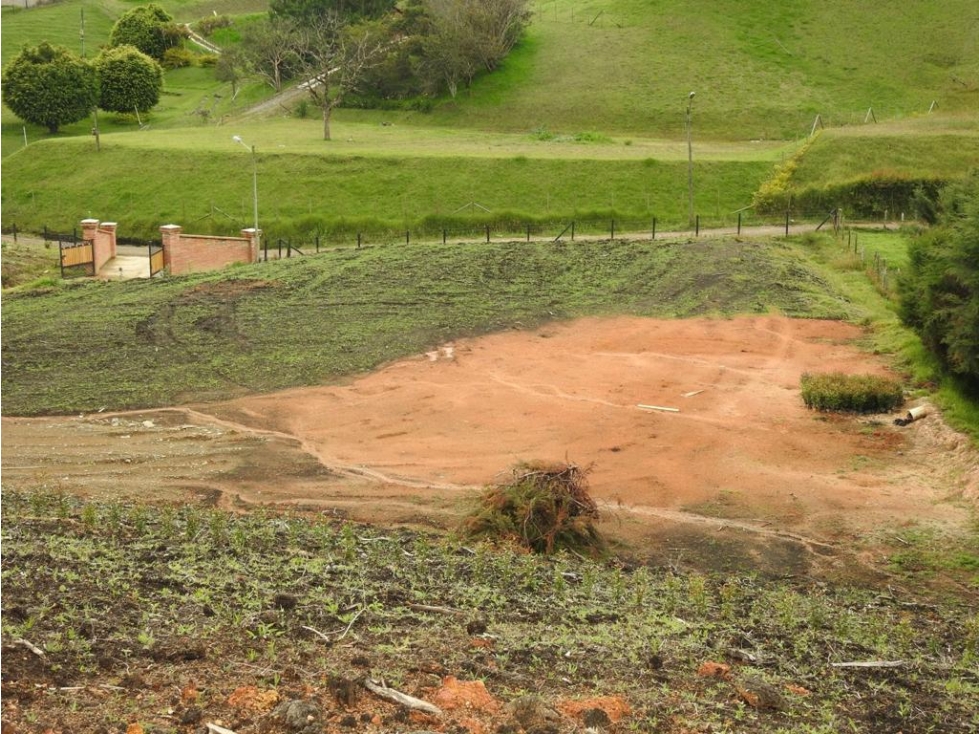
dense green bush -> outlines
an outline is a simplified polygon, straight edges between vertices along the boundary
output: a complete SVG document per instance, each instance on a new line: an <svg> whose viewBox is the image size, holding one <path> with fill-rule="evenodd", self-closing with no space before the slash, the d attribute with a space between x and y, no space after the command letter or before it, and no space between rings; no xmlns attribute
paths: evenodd
<svg viewBox="0 0 979 734"><path fill-rule="evenodd" d="M902 320L917 331L928 348L935 353L950 372L979 389L979 168L961 182L946 187L939 199L939 226L914 240L909 248L909 264L900 281Z"/></svg>
<svg viewBox="0 0 979 734"><path fill-rule="evenodd" d="M180 48L169 48L163 55L162 64L166 69L174 69L195 66L198 59L197 55L188 49Z"/></svg>
<svg viewBox="0 0 979 734"><path fill-rule="evenodd" d="M64 48L43 42L36 47L25 47L3 71L3 101L18 117L27 122L46 127L52 133L56 133L61 125L77 122L89 115L95 107L98 99L97 75L93 66Z"/></svg>
<svg viewBox="0 0 979 734"><path fill-rule="evenodd" d="M903 391L900 383L894 380L874 375L848 375L838 372L814 374L808 372L802 375L801 384L802 398L808 408L827 411L866 413L878 413L890 411L902 405L904 401Z"/></svg>
<svg viewBox="0 0 979 734"><path fill-rule="evenodd" d="M122 15L112 28L109 39L109 46L131 45L158 61L162 61L167 50L179 45L182 39L182 30L173 23L173 18L164 10L151 2L149 5L134 8Z"/></svg>
<svg viewBox="0 0 979 734"><path fill-rule="evenodd" d="M163 70L156 61L133 46L124 45L116 47L104 49L94 61L95 68L98 72L100 92L99 107L108 111L123 113L131 113L136 109L145 112L158 104L163 85Z"/></svg>

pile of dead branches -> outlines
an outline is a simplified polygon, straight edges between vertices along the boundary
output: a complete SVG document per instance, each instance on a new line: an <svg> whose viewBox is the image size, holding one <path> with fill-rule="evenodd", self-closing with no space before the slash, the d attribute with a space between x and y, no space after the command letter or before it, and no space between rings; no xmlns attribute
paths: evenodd
<svg viewBox="0 0 979 734"><path fill-rule="evenodd" d="M604 549L605 545L596 527L600 515L597 506L587 491L586 471L573 464L523 464L514 467L509 481L488 487L483 493L476 509L464 520L463 531L470 537L515 543L532 552L548 554L564 549L595 554Z"/></svg>

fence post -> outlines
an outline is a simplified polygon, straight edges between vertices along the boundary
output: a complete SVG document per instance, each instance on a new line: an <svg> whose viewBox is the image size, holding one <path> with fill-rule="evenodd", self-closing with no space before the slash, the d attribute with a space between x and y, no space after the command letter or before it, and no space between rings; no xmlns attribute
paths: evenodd
<svg viewBox="0 0 979 734"><path fill-rule="evenodd" d="M575 235L575 222L576 221L572 220L571 227L571 240L574 241Z"/></svg>
<svg viewBox="0 0 979 734"><path fill-rule="evenodd" d="M655 240L656 232L656 227L657 221L655 217L654 217L652 221L651 236L651 240Z"/></svg>
<svg viewBox="0 0 979 734"><path fill-rule="evenodd" d="M268 260L268 238L264 238L262 243L263 247L264 255L264 261L267 262Z"/></svg>
<svg viewBox="0 0 979 734"><path fill-rule="evenodd" d="M46 225L44 225L43 228L43 237L45 242L47 242L49 238L48 237L48 233Z"/></svg>
<svg viewBox="0 0 979 734"><path fill-rule="evenodd" d="M787 237L789 236L790 216L790 212L787 210L785 214L785 236Z"/></svg>
<svg viewBox="0 0 979 734"><path fill-rule="evenodd" d="M445 245L447 240L447 230L443 227L442 234L442 239L443 245Z"/></svg>
<svg viewBox="0 0 979 734"><path fill-rule="evenodd" d="M281 254L282 256L282 240L280 237L278 240L278 259L280 260L282 259Z"/></svg>
<svg viewBox="0 0 979 734"><path fill-rule="evenodd" d="M490 226L486 224L486 242L490 244Z"/></svg>
<svg viewBox="0 0 979 734"><path fill-rule="evenodd" d="M740 237L742 225L742 214L739 210L738 215L737 229L737 233Z"/></svg>
<svg viewBox="0 0 979 734"><path fill-rule="evenodd" d="M695 236L699 236L700 224L700 217L698 213L695 218Z"/></svg>
<svg viewBox="0 0 979 734"><path fill-rule="evenodd" d="M613 218L611 221L611 230L610 228L611 239L614 240L615 234L615 221Z"/></svg>
<svg viewBox="0 0 979 734"><path fill-rule="evenodd" d="M317 234L315 237L315 245L316 253L319 254L320 250L320 236Z"/></svg>
<svg viewBox="0 0 979 734"><path fill-rule="evenodd" d="M526 228L526 241L530 243L531 231L531 227L530 223L527 223Z"/></svg>
<svg viewBox="0 0 979 734"><path fill-rule="evenodd" d="M410 230L406 230L406 245L410 245Z"/></svg>
<svg viewBox="0 0 979 734"><path fill-rule="evenodd" d="M357 249L360 249L361 247L362 240L362 236L360 232L358 232L357 237Z"/></svg>
<svg viewBox="0 0 979 734"><path fill-rule="evenodd" d="M13 238L15 245L17 242L17 235L18 233L16 224L14 224L12 229L13 229Z"/></svg>

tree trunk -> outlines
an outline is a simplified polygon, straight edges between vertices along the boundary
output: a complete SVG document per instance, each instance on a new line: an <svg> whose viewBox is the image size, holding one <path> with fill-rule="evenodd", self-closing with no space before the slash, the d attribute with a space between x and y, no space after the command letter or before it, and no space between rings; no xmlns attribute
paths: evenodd
<svg viewBox="0 0 979 734"><path fill-rule="evenodd" d="M323 108L323 138L326 142L331 140L330 125L330 119L332 110L332 106L328 104L324 104Z"/></svg>

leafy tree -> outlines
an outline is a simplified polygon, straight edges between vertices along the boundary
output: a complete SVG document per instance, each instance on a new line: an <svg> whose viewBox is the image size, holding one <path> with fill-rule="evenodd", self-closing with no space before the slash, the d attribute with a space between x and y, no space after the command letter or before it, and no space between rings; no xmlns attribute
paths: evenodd
<svg viewBox="0 0 979 734"><path fill-rule="evenodd" d="M125 45L103 50L94 62L99 78L100 96L98 106L107 111L126 113L136 110L146 111L158 104L163 84L163 71L159 63L133 46Z"/></svg>
<svg viewBox="0 0 979 734"><path fill-rule="evenodd" d="M396 4L396 0L270 0L269 11L272 16L286 17L301 23L315 21L331 15L349 18L377 18L393 10Z"/></svg>
<svg viewBox="0 0 979 734"><path fill-rule="evenodd" d="M65 48L44 42L36 47L25 47L4 70L2 81L4 102L21 120L46 127L53 135L61 125L73 123L83 119L95 108L98 97L98 85L96 73L92 65L76 56Z"/></svg>
<svg viewBox="0 0 979 734"><path fill-rule="evenodd" d="M951 372L979 389L979 168L961 182L947 186L940 198L941 213L938 228L914 241L909 249L910 264L901 282L901 315L903 320L917 330L926 346L936 354Z"/></svg>
<svg viewBox="0 0 979 734"><path fill-rule="evenodd" d="M112 28L109 39L109 46L133 45L147 55L161 62L167 49L180 45L184 34L184 30L174 24L172 16L155 4L151 3L147 5L135 8L123 14Z"/></svg>

